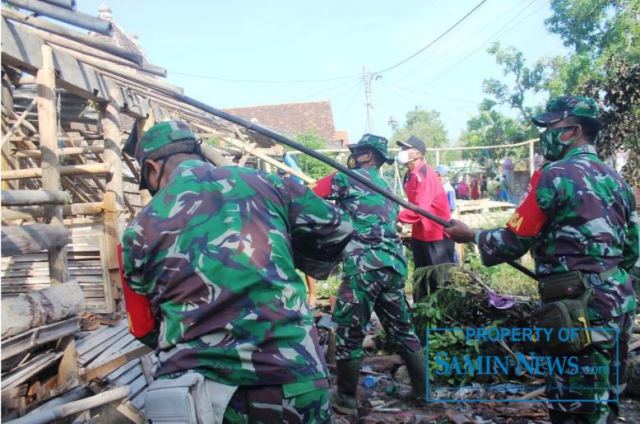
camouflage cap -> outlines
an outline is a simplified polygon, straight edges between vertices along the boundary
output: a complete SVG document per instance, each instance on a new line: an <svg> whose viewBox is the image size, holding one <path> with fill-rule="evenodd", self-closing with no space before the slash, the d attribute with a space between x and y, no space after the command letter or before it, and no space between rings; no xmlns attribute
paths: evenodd
<svg viewBox="0 0 640 424"><path fill-rule="evenodd" d="M156 160L180 153L198 153L198 142L194 134L184 122L180 121L164 121L156 124L146 131L135 147L135 156L141 168L145 161L149 159ZM146 180L142 174L140 181L140 189L148 188Z"/></svg>
<svg viewBox="0 0 640 424"><path fill-rule="evenodd" d="M598 118L598 108L595 100L589 97L581 96L563 96L549 100L547 104L546 111L532 118L532 122L537 126L543 127L547 127L571 116L580 117L590 119L599 125L602 125Z"/></svg>
<svg viewBox="0 0 640 424"><path fill-rule="evenodd" d="M371 134L364 134L360 140L355 144L351 144L347 146L351 152L364 148L368 148L378 152L383 158L385 162L390 164L394 162L394 158L388 154L388 140L383 137Z"/></svg>

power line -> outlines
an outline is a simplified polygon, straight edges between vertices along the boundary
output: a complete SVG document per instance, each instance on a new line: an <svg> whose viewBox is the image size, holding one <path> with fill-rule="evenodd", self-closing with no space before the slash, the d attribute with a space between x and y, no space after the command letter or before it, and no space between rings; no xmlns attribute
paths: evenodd
<svg viewBox="0 0 640 424"><path fill-rule="evenodd" d="M488 0L483 0L456 22L440 35L433 40L425 46L413 54L399 62L391 66L379 71L374 72L378 74L386 72L400 66L405 63L414 58L427 49L433 45L445 36L466 19L484 4Z"/></svg>
<svg viewBox="0 0 640 424"><path fill-rule="evenodd" d="M497 31L485 40L475 49L460 60L441 72L437 74L425 84L420 87L421 89L432 84L453 69L477 53L489 42L493 39L498 38L514 29L519 24L540 10L544 5L543 5L518 21L511 27L505 30L515 19L533 4L537 0L533 0L520 10L516 15Z"/></svg>
<svg viewBox="0 0 640 424"><path fill-rule="evenodd" d="M327 78L303 80L271 80L249 79L236 79L216 76L208 75L187 73L169 70L168 72L172 74L193 78L228 82L241 83L275 84L286 84L309 83L326 82L350 79L359 76L355 75Z"/></svg>

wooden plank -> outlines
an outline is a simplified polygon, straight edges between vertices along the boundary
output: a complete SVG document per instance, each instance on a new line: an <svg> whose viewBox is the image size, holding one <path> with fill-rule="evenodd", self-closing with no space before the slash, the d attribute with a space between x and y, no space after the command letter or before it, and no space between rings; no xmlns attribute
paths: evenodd
<svg viewBox="0 0 640 424"><path fill-rule="evenodd" d="M35 328L11 338L6 339L2 341L2 359L4 360L25 352L33 348L68 335L73 334L79 330L79 317L74 317L69 319L51 324L46 325Z"/></svg>
<svg viewBox="0 0 640 424"><path fill-rule="evenodd" d="M88 337L78 342L76 348L78 355L82 355L86 353L91 349L103 342L107 339L115 334L124 330L128 331L125 320L117 325L112 327L105 326Z"/></svg>
<svg viewBox="0 0 640 424"><path fill-rule="evenodd" d="M119 355L126 351L131 350L131 347L128 347L135 339L133 335L127 332L124 337L113 343L104 351L94 359L92 361L92 367L94 363L101 363L111 359L115 356Z"/></svg>
<svg viewBox="0 0 640 424"><path fill-rule="evenodd" d="M54 364L62 356L62 352L46 352L34 358L25 364L19 367L14 371L3 377L2 382L2 392L15 387L28 379L42 370Z"/></svg>
<svg viewBox="0 0 640 424"><path fill-rule="evenodd" d="M80 355L79 356L78 360L81 365L85 366L92 361L103 352L108 349L111 344L115 343L119 340L128 335L128 328L125 328L120 331L114 334L105 341L97 345L87 352Z"/></svg>
<svg viewBox="0 0 640 424"><path fill-rule="evenodd" d="M118 412L119 412L132 422L135 424L145 424L146 420L144 416L141 412L143 408L135 406L131 401L125 401L116 408Z"/></svg>
<svg viewBox="0 0 640 424"><path fill-rule="evenodd" d="M86 370L81 376L82 380L87 382L97 378L103 378L118 368L152 351L148 346L140 345L133 349L119 355L101 364ZM134 367L129 371L131 374L126 377L122 375L113 381L114 386L126 384L123 381L132 376L142 374L142 370L141 366Z"/></svg>

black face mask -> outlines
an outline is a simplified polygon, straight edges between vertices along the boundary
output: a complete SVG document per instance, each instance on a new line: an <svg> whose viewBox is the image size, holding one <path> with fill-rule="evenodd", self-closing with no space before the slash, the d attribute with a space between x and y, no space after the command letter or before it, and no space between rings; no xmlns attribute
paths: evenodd
<svg viewBox="0 0 640 424"><path fill-rule="evenodd" d="M355 169L359 168L359 164L356 159L356 155L355 157L354 154L350 154L347 160L347 167L350 169Z"/></svg>
<svg viewBox="0 0 640 424"><path fill-rule="evenodd" d="M162 163L157 181L156 187L152 188L148 180L144 175L146 175L146 173L145 172L142 177L143 179L144 177L147 182L147 189L152 196L153 196L158 192L160 188L159 186L162 179L167 161L166 158Z"/></svg>

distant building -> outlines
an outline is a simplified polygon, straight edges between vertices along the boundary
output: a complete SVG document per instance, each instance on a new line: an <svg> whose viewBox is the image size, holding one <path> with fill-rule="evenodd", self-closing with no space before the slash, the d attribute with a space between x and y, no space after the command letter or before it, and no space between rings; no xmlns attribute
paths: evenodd
<svg viewBox="0 0 640 424"><path fill-rule="evenodd" d="M348 143L348 136L346 131L336 131L334 124L332 109L329 100L319 102L297 103L245 107L225 109L225 111L251 121L256 122L287 136L293 136L313 132L326 141L328 147L342 147Z"/></svg>

